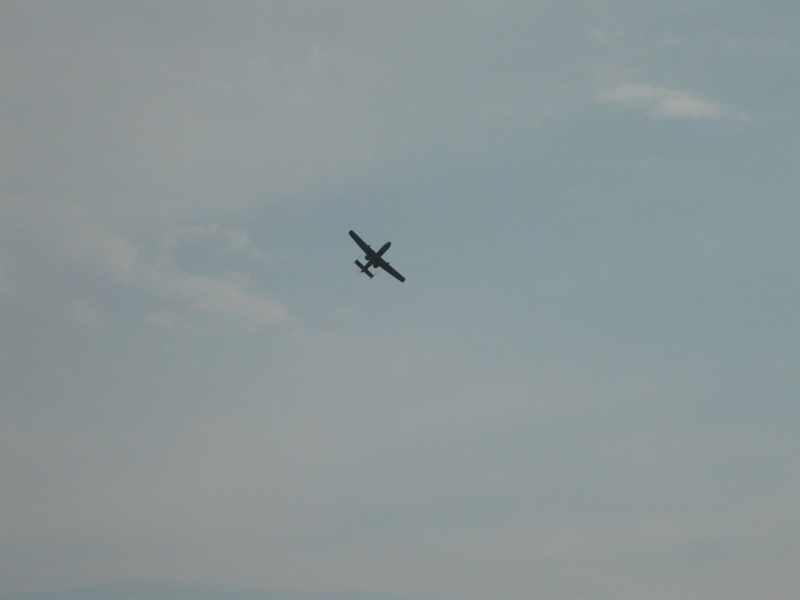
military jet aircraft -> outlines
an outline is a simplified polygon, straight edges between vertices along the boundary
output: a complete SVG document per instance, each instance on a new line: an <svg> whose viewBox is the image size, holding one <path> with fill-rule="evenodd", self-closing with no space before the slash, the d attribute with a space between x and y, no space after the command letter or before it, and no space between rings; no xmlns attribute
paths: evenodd
<svg viewBox="0 0 800 600"><path fill-rule="evenodd" d="M391 246L391 242L387 242L376 252L360 238L352 229L349 234L354 241L359 245L365 255L366 264L362 265L357 259L354 263L360 268L361 272L365 273L371 278L375 275L367 269L372 266L376 268L380 267L401 282L405 282L405 278L393 268L391 267L389 263L381 257Z"/></svg>

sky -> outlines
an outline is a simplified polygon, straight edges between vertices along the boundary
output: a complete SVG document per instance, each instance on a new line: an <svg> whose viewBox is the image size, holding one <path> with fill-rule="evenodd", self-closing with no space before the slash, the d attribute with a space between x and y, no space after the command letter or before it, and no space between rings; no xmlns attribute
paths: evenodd
<svg viewBox="0 0 800 600"><path fill-rule="evenodd" d="M795 2L175 2L1 2L0 22L0 597L238 597L452 599L627 598L796 598L800 593L800 169L800 6ZM359 275L351 228L374 247L392 241L387 257L407 281Z"/></svg>

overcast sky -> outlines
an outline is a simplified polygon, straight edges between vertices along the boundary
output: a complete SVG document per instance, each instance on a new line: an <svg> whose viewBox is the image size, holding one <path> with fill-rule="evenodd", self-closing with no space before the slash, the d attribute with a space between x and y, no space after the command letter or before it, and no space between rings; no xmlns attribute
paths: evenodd
<svg viewBox="0 0 800 600"><path fill-rule="evenodd" d="M329 2L276 3L2 2L0 14L0 596L69 593L379 595L413 598L797 598L800 592L800 6L797 2ZM358 275L350 228L374 247L393 242L387 258L408 280Z"/></svg>

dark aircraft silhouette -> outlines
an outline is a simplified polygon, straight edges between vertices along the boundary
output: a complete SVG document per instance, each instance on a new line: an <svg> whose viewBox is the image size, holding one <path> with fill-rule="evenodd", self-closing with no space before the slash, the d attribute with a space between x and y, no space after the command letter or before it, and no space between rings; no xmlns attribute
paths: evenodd
<svg viewBox="0 0 800 600"><path fill-rule="evenodd" d="M387 242L376 252L360 238L352 229L349 233L351 237L359 246L365 254L366 264L362 265L357 259L355 263L358 267L371 278L375 275L367 269L372 266L381 268L403 283L406 279L392 267L381 256L391 247L391 242Z"/></svg>

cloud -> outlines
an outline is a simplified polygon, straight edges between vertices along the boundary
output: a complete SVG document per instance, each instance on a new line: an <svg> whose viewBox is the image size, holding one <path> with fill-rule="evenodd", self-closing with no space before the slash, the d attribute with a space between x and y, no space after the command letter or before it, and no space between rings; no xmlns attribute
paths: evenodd
<svg viewBox="0 0 800 600"><path fill-rule="evenodd" d="M162 235L162 244L138 244L128 236L117 232L93 215L76 208L57 208L18 197L4 197L4 214L10 222L16 222L49 254L60 256L73 264L91 265L115 284L121 284L163 303L146 319L150 322L173 326L186 322L192 326L179 328L217 332L221 328L256 327L289 320L289 314L286 306L254 288L247 274L226 266L211 273L211 268L203 264L192 270L180 265L174 254L187 245L183 240L187 238L190 253L200 241L228 256L263 259L267 253L254 244L245 232L211 223L188 227L179 225ZM72 312L77 322L98 326L103 320L98 312L88 304L79 302Z"/></svg>
<svg viewBox="0 0 800 600"><path fill-rule="evenodd" d="M248 279L245 274L231 273L224 277L190 273L176 267L164 267L142 258L136 245L123 236L93 228L85 231L80 238L73 238L69 243L76 259L95 263L116 282L131 285L153 297L183 305L190 313L208 318L241 324L260 325L288 320L288 313L285 306L269 299L259 293L248 291ZM165 322L157 319L152 322Z"/></svg>
<svg viewBox="0 0 800 600"><path fill-rule="evenodd" d="M487 154L506 134L561 115L571 103L574 89L540 67L519 72L495 46L492 26L504 23L503 14L488 8L432 9L427 18L411 7L358 9L346 7L323 11L332 20L312 18L316 12L265 5L233 9L208 7L190 14L171 8L104 7L101 11L82 6L50 14L27 4L6 16L8 30L27 31L25 35L0 37L0 77L4 82L4 100L12 108L0 115L0 130L10 149L1 148L0 177L15 183L14 193L73 202L113 219L152 214L189 220L222 211L259 209L267 202L332 198L349 188L385 180L392 170L458 164L467 156ZM432 34L427 19L439 18L450 38ZM383 41L373 47L372 35L378 30ZM460 31L472 31L482 39L461 36ZM522 19L528 11L515 7Z"/></svg>
<svg viewBox="0 0 800 600"><path fill-rule="evenodd" d="M602 103L616 103L628 108L645 110L646 115L652 118L687 119L723 119L748 120L746 113L736 111L730 107L720 103L706 100L691 92L662 87L657 87L644 84L623 84L614 88L597 93L598 100Z"/></svg>
<svg viewBox="0 0 800 600"><path fill-rule="evenodd" d="M175 227L162 235L161 245L166 249L173 250L190 247L194 249L208 247L214 254L226 256L243 256L249 259L260 261L268 261L272 260L271 254L253 243L246 231L234 228L221 226L216 223L207 223L209 224L182 225Z"/></svg>

